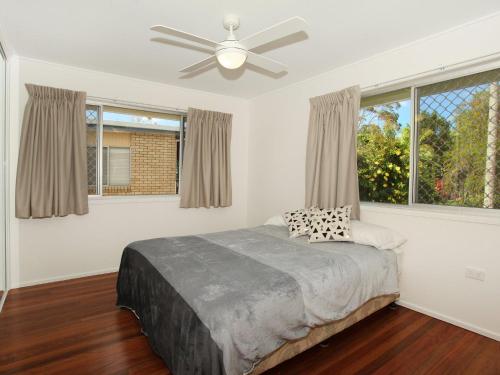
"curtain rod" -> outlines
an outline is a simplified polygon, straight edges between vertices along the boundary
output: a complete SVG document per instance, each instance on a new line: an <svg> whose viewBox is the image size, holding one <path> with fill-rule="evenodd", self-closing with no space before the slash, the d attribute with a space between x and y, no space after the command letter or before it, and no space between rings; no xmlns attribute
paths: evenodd
<svg viewBox="0 0 500 375"><path fill-rule="evenodd" d="M132 107L136 107L144 109L160 109L166 111L186 113L188 112L187 109L173 107L169 107L160 105L155 105L139 102L130 101L118 99L100 97L96 96L87 96L87 100L93 101L107 103L119 104L128 105Z"/></svg>
<svg viewBox="0 0 500 375"><path fill-rule="evenodd" d="M455 63L447 65L444 65L418 73L409 75L379 83L367 86L361 88L362 91L367 91L409 81L430 76L430 75L441 72L460 68L464 68L469 67L475 64L486 63L500 58L500 52L493 53Z"/></svg>

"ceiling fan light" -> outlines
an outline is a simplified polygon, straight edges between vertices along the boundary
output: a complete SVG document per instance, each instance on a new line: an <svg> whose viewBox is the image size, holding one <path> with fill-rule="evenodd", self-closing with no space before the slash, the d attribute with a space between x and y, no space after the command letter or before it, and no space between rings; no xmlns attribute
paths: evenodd
<svg viewBox="0 0 500 375"><path fill-rule="evenodd" d="M218 61L224 68L229 69L236 69L242 66L246 60L247 54L245 50L238 48L227 48L217 51L216 56Z"/></svg>

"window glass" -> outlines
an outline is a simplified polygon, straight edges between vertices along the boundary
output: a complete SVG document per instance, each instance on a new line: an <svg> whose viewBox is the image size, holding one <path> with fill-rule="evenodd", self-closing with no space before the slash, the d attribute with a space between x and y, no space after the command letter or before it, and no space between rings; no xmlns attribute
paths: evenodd
<svg viewBox="0 0 500 375"><path fill-rule="evenodd" d="M410 89L404 89L362 99L357 135L357 154L360 197L361 201L404 204L408 204L410 153L410 116L411 110Z"/></svg>
<svg viewBox="0 0 500 375"><path fill-rule="evenodd" d="M416 124L418 133L418 160L416 186L416 202L431 204L492 208L500 208L500 170L499 107L499 96L500 69L420 87L416 90L417 112Z"/></svg>
<svg viewBox="0 0 500 375"><path fill-rule="evenodd" d="M181 138L181 128L183 124L183 117L179 115L109 106L97 107L97 112L102 107L102 139L97 143L99 136L98 121L91 120L90 115L95 108L87 105L87 122L93 133L88 132L88 159L89 193L95 194L99 166L102 173L102 186L100 194L105 195L156 195L177 194L178 190L179 178ZM97 154L97 144L102 145L102 157ZM96 160L101 157L101 161Z"/></svg>

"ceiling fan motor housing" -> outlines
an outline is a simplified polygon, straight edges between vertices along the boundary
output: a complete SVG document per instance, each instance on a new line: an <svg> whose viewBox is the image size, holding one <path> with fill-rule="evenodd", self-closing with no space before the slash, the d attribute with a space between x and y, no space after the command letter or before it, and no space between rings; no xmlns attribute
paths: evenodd
<svg viewBox="0 0 500 375"><path fill-rule="evenodd" d="M232 29L233 31L238 29L240 24L240 22L239 17L233 14L230 14L225 16L223 21L223 25L226 30L230 30Z"/></svg>

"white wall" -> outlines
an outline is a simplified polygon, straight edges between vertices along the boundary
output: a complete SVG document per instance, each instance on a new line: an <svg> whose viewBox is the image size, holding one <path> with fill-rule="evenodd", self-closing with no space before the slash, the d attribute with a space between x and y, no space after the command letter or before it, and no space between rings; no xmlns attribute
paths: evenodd
<svg viewBox="0 0 500 375"><path fill-rule="evenodd" d="M290 208L304 206L305 151L310 97L358 84L364 87L409 76L440 67L499 52L500 18L498 14L492 16L341 68L333 70L302 82L254 98L251 102L251 120L249 154L249 198L248 219L250 226L261 223L270 216ZM362 219L391 227L406 235L409 239L402 261L401 300L408 305L500 339L500 222L498 214L493 218L483 220L497 225L469 223L462 216L404 209L366 207L362 208ZM487 273L484 283L464 278L465 266L473 266L485 269Z"/></svg>
<svg viewBox="0 0 500 375"><path fill-rule="evenodd" d="M189 106L233 113L232 154L233 194L233 206L229 208L213 209L180 209L178 199L132 199L91 201L89 215L59 218L28 220L11 219L13 226L18 228L17 244L12 247L13 257L12 287L46 281L117 269L123 247L131 241L155 237L223 230L246 226L248 146L249 107L248 102L244 100L93 71L27 59L19 58L19 100L18 111L20 120L28 96L23 84L30 83L86 91L88 95L185 109ZM12 170L16 169L20 121L12 124ZM15 182L14 177L11 184L13 189Z"/></svg>

